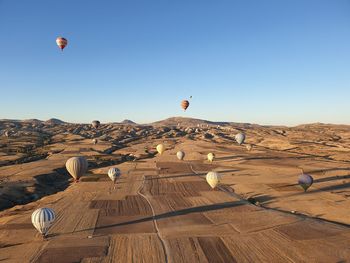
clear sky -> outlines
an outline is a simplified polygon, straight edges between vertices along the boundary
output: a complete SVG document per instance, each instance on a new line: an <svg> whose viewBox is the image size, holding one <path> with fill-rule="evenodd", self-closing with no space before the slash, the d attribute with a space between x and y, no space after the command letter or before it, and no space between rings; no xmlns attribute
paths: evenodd
<svg viewBox="0 0 350 263"><path fill-rule="evenodd" d="M112 1L66 0L55 1L45 0L0 0L0 118L26 119L30 118L47 119L53 117L73 122L89 122L94 119L106 122L130 119L140 123L150 122L174 116L183 116L213 120L290 125L314 122L339 123L350 124L350 0L144 0L116 0ZM55 42L57 36L64 36L69 42L63 53L59 50ZM180 101L192 95L190 108L184 113L181 109Z"/></svg>

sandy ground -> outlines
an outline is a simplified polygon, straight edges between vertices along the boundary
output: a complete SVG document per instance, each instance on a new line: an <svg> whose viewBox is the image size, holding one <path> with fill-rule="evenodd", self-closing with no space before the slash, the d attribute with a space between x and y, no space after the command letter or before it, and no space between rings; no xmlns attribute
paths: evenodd
<svg viewBox="0 0 350 263"><path fill-rule="evenodd" d="M85 154L93 164L88 173L80 183L70 183L55 192L49 192L39 198L3 210L0 214L0 262L328 262L350 262L350 203L349 128L340 127L343 131L341 140L331 141L323 138L334 134L324 127L312 140L302 132L309 127L288 131L287 141L282 131L263 130L257 135L257 129L247 131L247 143L254 144L251 151L223 137L210 139L164 138L141 139L127 144L120 149L114 149L109 158L115 160L129 153L142 157L145 148L154 148L160 141L168 147L163 155L151 155L132 161L125 160L113 165L102 162L94 162L96 156L105 157L104 151L114 145L107 141L91 146L90 138L76 137L51 144L51 149L60 148L59 152L53 153L44 159L21 164L8 164L0 168L0 178L9 191L14 191L8 184L25 184L38 175L49 175L64 168L65 159L78 154ZM57 218L49 233L47 240L43 240L33 227L30 220L31 213L38 207L49 207L55 210ZM301 168L314 177L315 182L306 193L296 184ZM205 180L205 174L212 169L222 174L223 179L218 189L212 190ZM121 168L122 175L115 190L106 173L111 166ZM213 152L217 155L214 163L210 164L205 160L207 152ZM184 161L176 160L176 153L180 149L186 153ZM56 176L68 176L61 172Z"/></svg>

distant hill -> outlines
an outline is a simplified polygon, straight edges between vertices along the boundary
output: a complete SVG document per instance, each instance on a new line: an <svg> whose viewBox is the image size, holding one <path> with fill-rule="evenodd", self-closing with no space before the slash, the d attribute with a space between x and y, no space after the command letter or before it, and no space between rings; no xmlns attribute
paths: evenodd
<svg viewBox="0 0 350 263"><path fill-rule="evenodd" d="M25 119L27 120L22 120L22 122L33 123L42 123L43 121L36 119Z"/></svg>
<svg viewBox="0 0 350 263"><path fill-rule="evenodd" d="M221 126L232 125L238 127L258 127L259 125L247 123L224 122L220 121L211 121L193 118L181 117L172 117L164 120L159 121L151 123L151 125L158 126L176 126L179 124L182 126L192 126L204 125L215 126L219 125Z"/></svg>
<svg viewBox="0 0 350 263"><path fill-rule="evenodd" d="M44 122L48 124L60 125L65 124L65 122L59 119L53 118L50 119Z"/></svg>
<svg viewBox="0 0 350 263"><path fill-rule="evenodd" d="M124 124L128 124L131 125L138 124L132 121L127 119L124 120L120 123Z"/></svg>

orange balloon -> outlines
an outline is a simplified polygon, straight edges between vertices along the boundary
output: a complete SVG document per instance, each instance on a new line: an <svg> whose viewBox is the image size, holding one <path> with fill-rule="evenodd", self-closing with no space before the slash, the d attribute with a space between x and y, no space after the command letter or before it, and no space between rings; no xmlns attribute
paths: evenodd
<svg viewBox="0 0 350 263"><path fill-rule="evenodd" d="M186 110L189 106L189 101L188 100L184 100L181 102L181 106L186 112Z"/></svg>
<svg viewBox="0 0 350 263"><path fill-rule="evenodd" d="M68 40L62 37L58 37L56 40L56 43L63 52L63 49L67 46L68 42Z"/></svg>

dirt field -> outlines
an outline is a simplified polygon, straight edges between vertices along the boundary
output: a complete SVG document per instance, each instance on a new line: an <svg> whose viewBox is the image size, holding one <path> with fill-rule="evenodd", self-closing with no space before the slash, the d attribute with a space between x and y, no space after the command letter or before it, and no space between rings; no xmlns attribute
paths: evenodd
<svg viewBox="0 0 350 263"><path fill-rule="evenodd" d="M40 129L50 133L40 146L33 146L26 152L14 154L19 139L35 145L43 135L1 137L2 151L0 173L1 186L0 193L1 208L0 217L0 262L7 262L309 262L350 262L350 127L318 124L291 128L281 127L246 127L236 126L200 128L199 132L167 131L159 124L153 127L141 128L106 125L97 133L81 126L68 126L63 129L72 131L64 135L60 130L59 125ZM56 213L56 220L49 232L48 240L43 240L31 224L30 215L38 207L51 207ZM80 183L73 183L64 167L66 159L76 155L86 155L89 161L89 171ZM296 184L301 169L314 177L314 183L306 193ZM224 177L218 189L212 190L205 180L206 173L213 170L218 172ZM114 166L122 170L122 175L115 190L107 174L108 169ZM247 134L246 142L253 145L251 152L234 142L233 137L239 130ZM155 146L161 142L168 148L163 155L155 154ZM205 160L208 152L215 152L216 158L212 164ZM184 161L177 160L176 153L180 149L186 153ZM91 144L91 138L100 138L97 145ZM35 154L40 157L36 160L24 160Z"/></svg>

